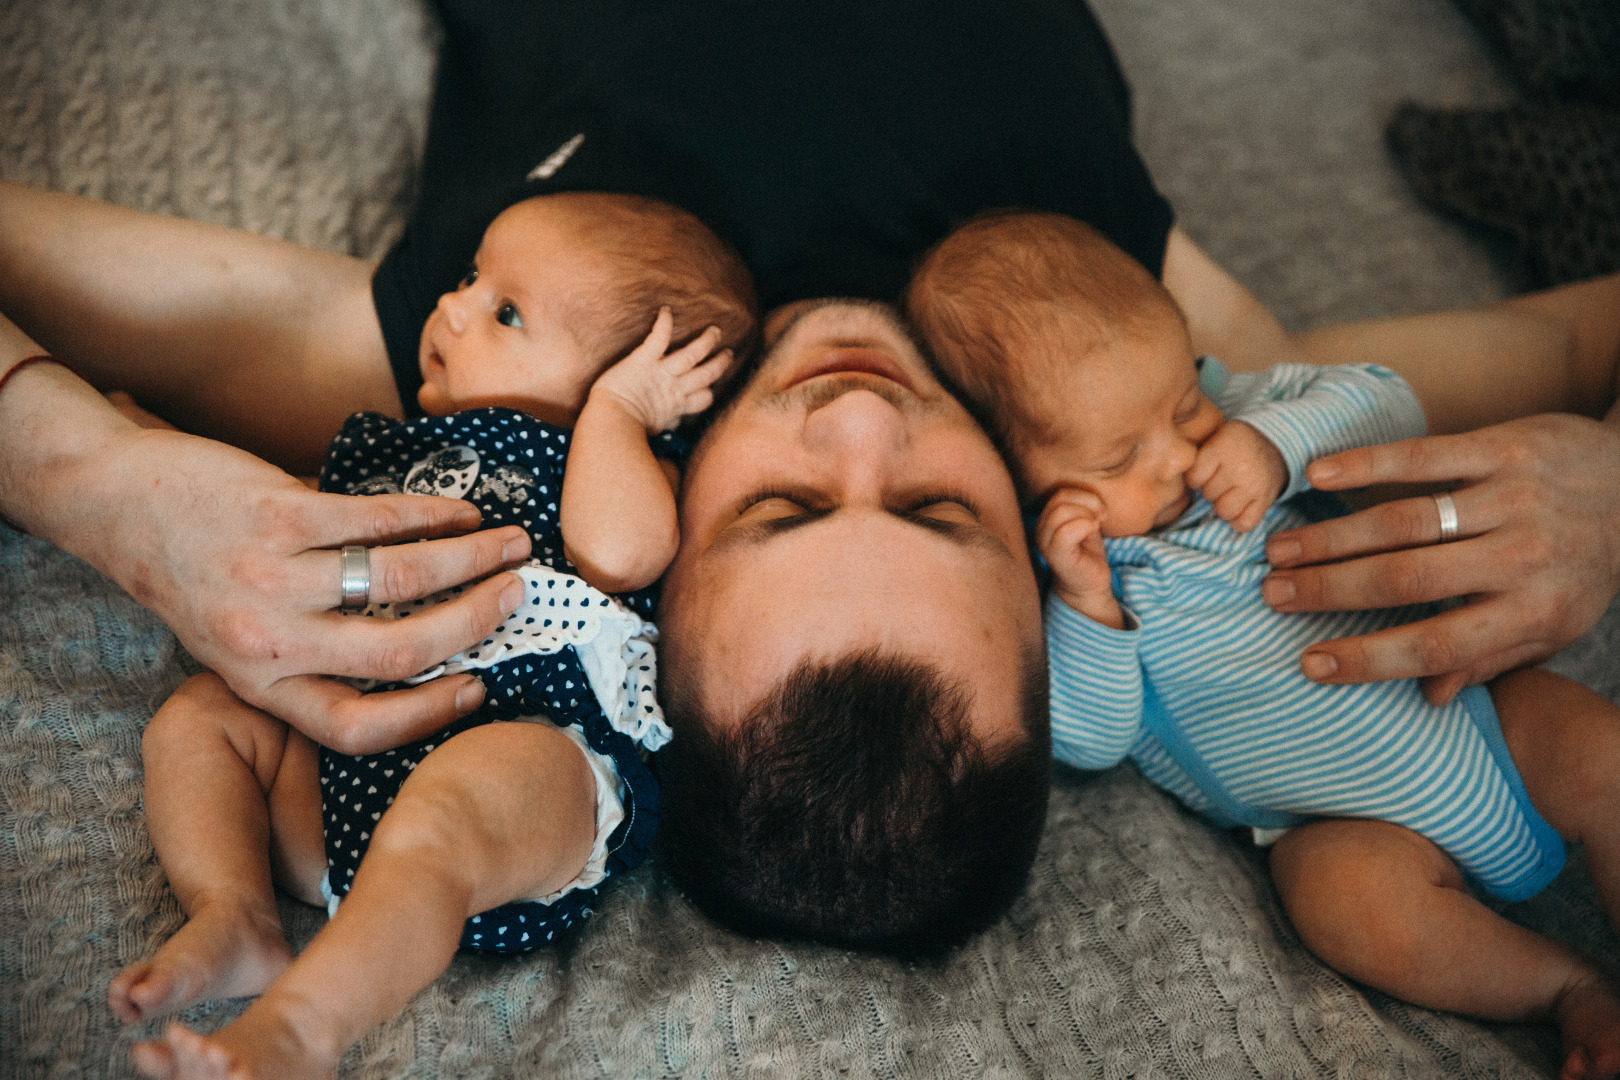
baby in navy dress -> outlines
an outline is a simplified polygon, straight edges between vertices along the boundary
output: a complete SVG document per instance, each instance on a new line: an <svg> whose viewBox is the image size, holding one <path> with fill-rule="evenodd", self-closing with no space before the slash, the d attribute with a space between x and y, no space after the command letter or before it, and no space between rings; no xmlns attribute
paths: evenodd
<svg viewBox="0 0 1620 1080"><path fill-rule="evenodd" d="M519 524L531 535L531 558L513 571L523 584L521 601L492 636L405 683L471 671L485 686L482 706L427 738L380 753L355 755L315 744L295 729L243 703L212 673L192 678L156 714L143 741L147 819L154 846L189 921L151 959L124 969L109 988L111 1008L126 1023L177 1010L205 999L263 994L239 1019L207 1037L172 1023L161 1040L136 1045L134 1062L148 1076L329 1076L345 1048L440 974L456 951L518 952L546 945L586 916L606 883L642 861L657 822L658 789L643 757L669 739L655 693L653 587L676 551L677 422L710 406L713 386L755 324L753 290L738 257L689 214L648 198L573 192L530 199L510 207L488 227L468 276L439 302L420 335L423 419L355 414L334 440L319 477L322 490L361 495L404 492L464 498L481 508L485 528ZM330 912L330 921L295 960L281 932L271 883ZM363 617L404 618L450 594L399 605L372 604Z"/></svg>
<svg viewBox="0 0 1620 1080"><path fill-rule="evenodd" d="M1303 677L1300 653L1321 640L1373 632L1432 612L1408 610L1291 614L1272 611L1260 596L1269 535L1344 511L1337 498L1310 490L1305 468L1319 455L1425 434L1421 405L1400 377L1376 365L1278 365L1264 371L1228 373L1214 357L1195 358L1185 320L1159 281L1092 229L1056 215L1005 213L970 222L927 256L912 284L908 308L943 369L1002 442L1027 505L1040 511L1034 537L1053 574L1046 610L1054 755L1076 766L1099 770L1130 756L1148 777L1221 826L1247 826L1272 847L1271 868L1284 906L1307 946L1346 975L1418 1004L1492 1019L1557 1022L1567 1048L1564 1077L1613 1076L1620 1067L1620 994L1587 959L1502 917L1477 898L1474 889L1521 901L1548 884L1564 863L1564 838L1582 842L1611 918L1620 911L1620 708L1551 671L1517 670L1437 706L1413 680L1322 686Z"/></svg>

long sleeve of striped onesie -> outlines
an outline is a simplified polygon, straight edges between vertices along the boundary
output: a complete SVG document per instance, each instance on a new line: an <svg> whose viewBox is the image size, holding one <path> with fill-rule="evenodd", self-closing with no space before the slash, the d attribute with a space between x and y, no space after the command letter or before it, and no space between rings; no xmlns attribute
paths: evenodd
<svg viewBox="0 0 1620 1080"><path fill-rule="evenodd" d="M1287 465L1289 478L1278 503L1309 489L1305 467L1318 457L1361 446L1420 436L1427 430L1421 407L1405 381L1389 369L1374 365L1280 365L1256 373L1230 373L1212 356L1200 360L1200 386L1229 419L1249 423L1277 447ZM1074 611L1052 594L1046 600L1045 613L1051 680L1052 735L1055 757L1086 770L1110 767L1129 755L1140 738L1144 686L1140 654L1144 616L1121 603L1129 630L1115 630ZM1199 498L1183 518L1209 513L1208 505Z"/></svg>
<svg viewBox="0 0 1620 1080"><path fill-rule="evenodd" d="M1350 449L1422 436L1427 432L1426 417L1406 381L1390 369L1376 365L1276 365L1262 372L1230 374L1213 356L1200 360L1200 385L1229 420L1239 420L1255 428L1278 449L1287 465L1289 480L1277 501L1285 500L1309 488L1304 471L1312 460Z"/></svg>

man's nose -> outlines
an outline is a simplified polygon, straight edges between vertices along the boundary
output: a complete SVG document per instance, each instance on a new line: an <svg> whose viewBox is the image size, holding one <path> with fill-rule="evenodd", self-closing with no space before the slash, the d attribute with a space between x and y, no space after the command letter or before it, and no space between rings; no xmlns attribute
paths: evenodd
<svg viewBox="0 0 1620 1080"><path fill-rule="evenodd" d="M846 392L827 404L813 410L806 419L804 436L807 447L842 474L845 484L853 489L880 489L908 441L905 415L893 404L871 391L857 388Z"/></svg>

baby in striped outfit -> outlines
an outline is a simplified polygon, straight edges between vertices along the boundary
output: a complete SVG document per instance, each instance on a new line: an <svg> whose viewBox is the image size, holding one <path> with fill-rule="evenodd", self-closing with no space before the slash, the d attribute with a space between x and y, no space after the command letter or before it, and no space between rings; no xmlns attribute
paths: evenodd
<svg viewBox="0 0 1620 1080"><path fill-rule="evenodd" d="M1475 887L1508 901L1529 898L1560 872L1566 839L1583 843L1610 918L1620 915L1620 708L1546 670L1518 670L1433 707L1413 680L1327 687L1305 679L1298 663L1305 646L1422 617L1428 609L1277 614L1261 598L1267 536L1345 511L1338 498L1310 490L1304 468L1319 455L1425 434L1423 410L1401 377L1379 366L1281 365L1262 372L1229 373L1214 357L1195 358L1183 316L1154 276L1089 227L1054 214L998 213L972 221L931 251L913 280L907 308L949 381L1002 444L1027 505L1040 510L1034 537L1053 574L1046 608L1054 754L1077 767L1101 770L1130 756L1148 777L1220 826L1249 826L1271 849L1272 878L1301 937L1325 961L1358 980L1418 1004L1499 1020L1556 1021L1566 1044L1565 1078L1620 1072L1620 993L1584 958L1501 917L1476 898Z"/></svg>

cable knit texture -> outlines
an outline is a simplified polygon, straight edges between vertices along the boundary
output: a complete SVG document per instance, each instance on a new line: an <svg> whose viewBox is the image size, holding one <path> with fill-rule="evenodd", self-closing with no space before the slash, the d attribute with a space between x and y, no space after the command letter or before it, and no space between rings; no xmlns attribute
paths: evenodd
<svg viewBox="0 0 1620 1080"><path fill-rule="evenodd" d="M1260 855L1240 839L1209 828L1124 766L1095 776L1059 768L1045 840L1028 889L1001 923L944 960L909 965L842 951L739 939L702 919L651 865L624 880L585 929L560 947L519 958L457 958L449 971L344 1057L340 1077L907 1077L1540 1077L1555 1071L1556 1037L1549 1029L1474 1023L1368 993L1314 961L1286 924ZM251 229L338 251L376 257L398 233L421 137L437 29L413 0L8 0L0 4L0 176ZM107 982L122 966L149 956L183 919L150 847L141 806L140 733L155 709L194 666L159 622L96 572L45 543L0 528L0 1078L132 1077L128 1046L159 1025L122 1030L105 1005ZM1397 219L1412 237L1443 229L1403 195L1387 163L1342 137L1377 172L1366 199L1318 196L1347 175L1337 135L1300 149L1329 162L1305 183L1301 160L1285 161L1263 222L1234 215L1209 194L1235 175L1254 187L1262 162L1212 164L1198 152L1227 101L1241 107L1223 147L1323 125L1293 110L1327 100L1258 78L1253 67L1332 83L1336 99L1375 100L1394 71L1403 94L1426 94L1438 47L1453 71L1489 72L1442 0L1310 1L1279 25L1194 0L1097 0L1138 89L1138 113L1159 181L1178 206L1208 211L1185 223L1266 298L1323 294L1384 311L1412 301L1377 273L1301 282L1298 263L1267 257L1268 245L1303 236L1302 251L1367 249L1363 228ZM1577 856L1562 879L1512 916L1591 951L1610 972L1620 972L1620 953ZM1566 669L1615 696L1620 615L1560 658ZM1459 255L1437 242L1381 256L1421 282L1460 282ZM283 900L288 933L301 948L321 924L320 912ZM182 1020L210 1030L241 1011L239 1000L194 1007ZM1375 152L1378 108L1361 107L1344 125ZM1486 271L1458 287L1464 297L1500 290ZM1302 299L1284 317L1316 312Z"/></svg>

